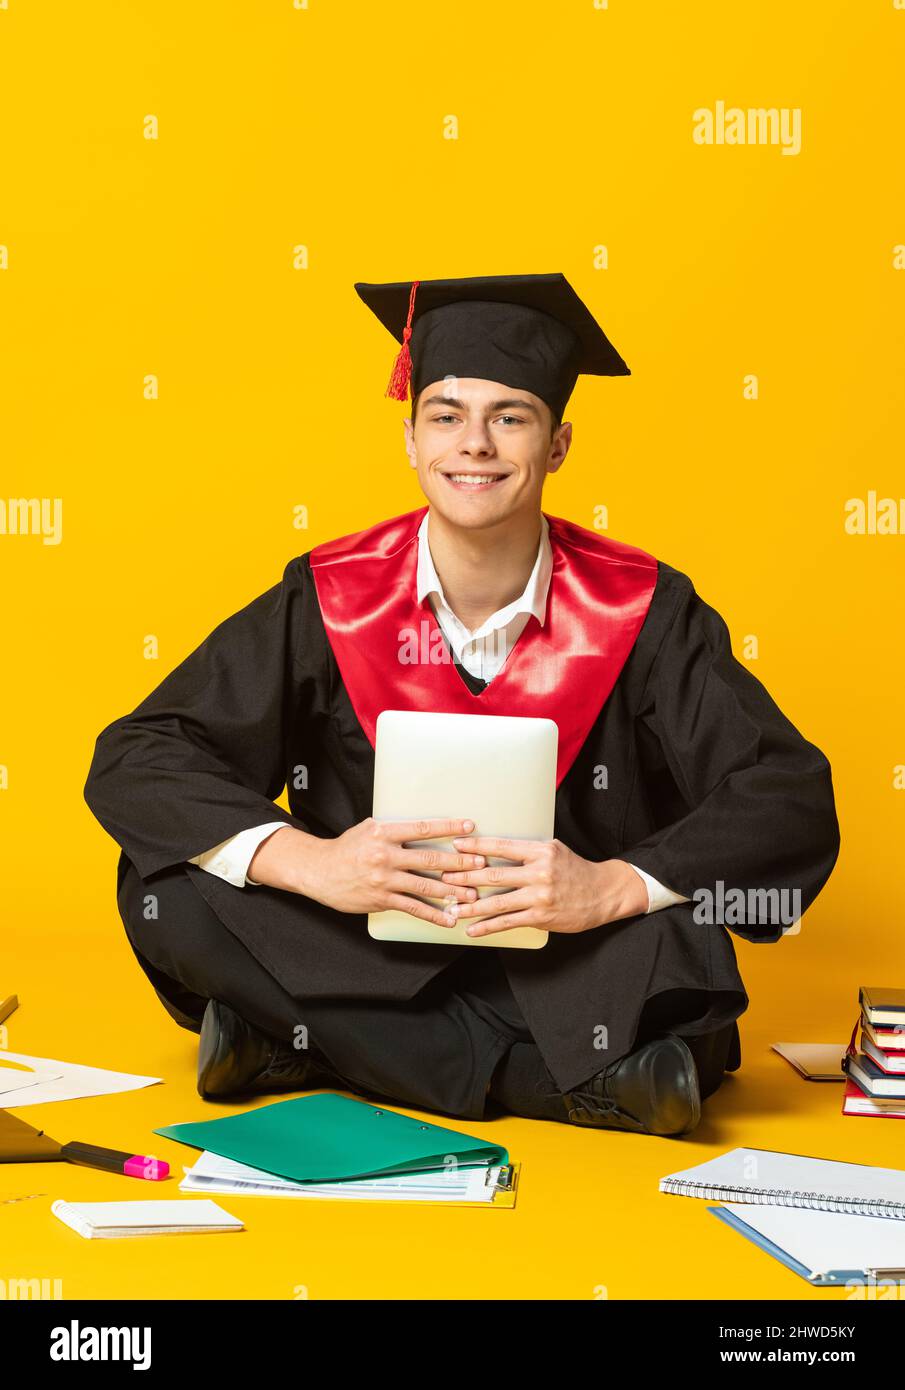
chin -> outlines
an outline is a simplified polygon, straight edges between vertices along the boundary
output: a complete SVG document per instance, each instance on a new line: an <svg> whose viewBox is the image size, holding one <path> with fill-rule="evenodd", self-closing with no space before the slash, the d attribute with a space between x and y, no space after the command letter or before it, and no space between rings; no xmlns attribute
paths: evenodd
<svg viewBox="0 0 905 1390"><path fill-rule="evenodd" d="M513 508L500 505L495 499L457 499L428 497L431 507L442 516L447 523L463 529L481 529L498 524L506 519Z"/></svg>

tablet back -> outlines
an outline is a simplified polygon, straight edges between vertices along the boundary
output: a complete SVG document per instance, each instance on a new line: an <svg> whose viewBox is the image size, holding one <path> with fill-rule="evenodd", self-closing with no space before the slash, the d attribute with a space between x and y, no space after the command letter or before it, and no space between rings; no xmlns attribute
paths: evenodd
<svg viewBox="0 0 905 1390"><path fill-rule="evenodd" d="M386 710L377 717L373 816L380 821L468 818L475 822L474 834L536 840L553 839L558 729L554 721L545 719ZM537 949L546 944L548 933L531 928L512 929L483 938L468 938L464 929L481 918L471 916L450 929L422 921L400 910L369 914L369 934L379 940L506 948ZM451 838L410 842L412 847L452 848ZM478 897L506 890L481 886ZM491 857L487 863L505 865L511 861ZM421 899L441 906L443 894L434 899Z"/></svg>

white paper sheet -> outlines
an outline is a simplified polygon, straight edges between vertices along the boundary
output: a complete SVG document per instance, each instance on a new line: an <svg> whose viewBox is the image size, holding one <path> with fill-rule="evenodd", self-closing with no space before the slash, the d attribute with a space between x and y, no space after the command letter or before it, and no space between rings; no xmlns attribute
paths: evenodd
<svg viewBox="0 0 905 1390"><path fill-rule="evenodd" d="M335 1200L450 1202L492 1202L494 1182L499 1178L500 1167L451 1168L423 1174L409 1174L336 1183L298 1183L205 1151L191 1168L186 1168L180 1191L204 1191L222 1194L281 1196Z"/></svg>
<svg viewBox="0 0 905 1390"><path fill-rule="evenodd" d="M33 1068L35 1073L47 1073L26 1088L7 1081L4 1071L11 1077L17 1074L0 1066L0 1109L16 1109L28 1105L125 1092L159 1083L161 1078L137 1075L4 1051L0 1053L0 1061L19 1063Z"/></svg>
<svg viewBox="0 0 905 1390"><path fill-rule="evenodd" d="M21 1070L5 1061L10 1054L0 1052L0 1094L7 1095L11 1092L33 1086L40 1082L59 1079L61 1074L52 1070L36 1069L30 1067L26 1070ZM16 1104L23 1103L17 1099Z"/></svg>

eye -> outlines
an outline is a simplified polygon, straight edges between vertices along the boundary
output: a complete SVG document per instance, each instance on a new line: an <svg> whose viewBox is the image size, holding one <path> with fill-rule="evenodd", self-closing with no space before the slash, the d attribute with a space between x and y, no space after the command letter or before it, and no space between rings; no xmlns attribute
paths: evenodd
<svg viewBox="0 0 905 1390"><path fill-rule="evenodd" d="M451 414L438 416L432 418L433 423L444 423L453 421L457 418Z"/></svg>
<svg viewBox="0 0 905 1390"><path fill-rule="evenodd" d="M524 420L520 417L509 415L505 415L497 418L499 418L501 422L508 423L519 424L524 423Z"/></svg>

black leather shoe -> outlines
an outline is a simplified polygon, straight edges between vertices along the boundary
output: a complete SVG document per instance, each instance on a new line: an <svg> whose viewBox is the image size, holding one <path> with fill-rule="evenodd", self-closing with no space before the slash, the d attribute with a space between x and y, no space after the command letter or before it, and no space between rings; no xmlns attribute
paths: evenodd
<svg viewBox="0 0 905 1390"><path fill-rule="evenodd" d="M596 1075L580 1089L563 1096L570 1123L582 1126L618 1129L664 1136L675 1136L693 1131L701 1118L701 1102L698 1075L693 1056L686 1043L677 1035L669 1034L648 1042Z"/></svg>
<svg viewBox="0 0 905 1390"><path fill-rule="evenodd" d="M234 1094L286 1090L308 1090L337 1085L338 1079L320 1066L307 1055L260 1033L222 1002L212 999L206 1005L199 1038L197 1088L203 1098L217 1098Z"/></svg>

